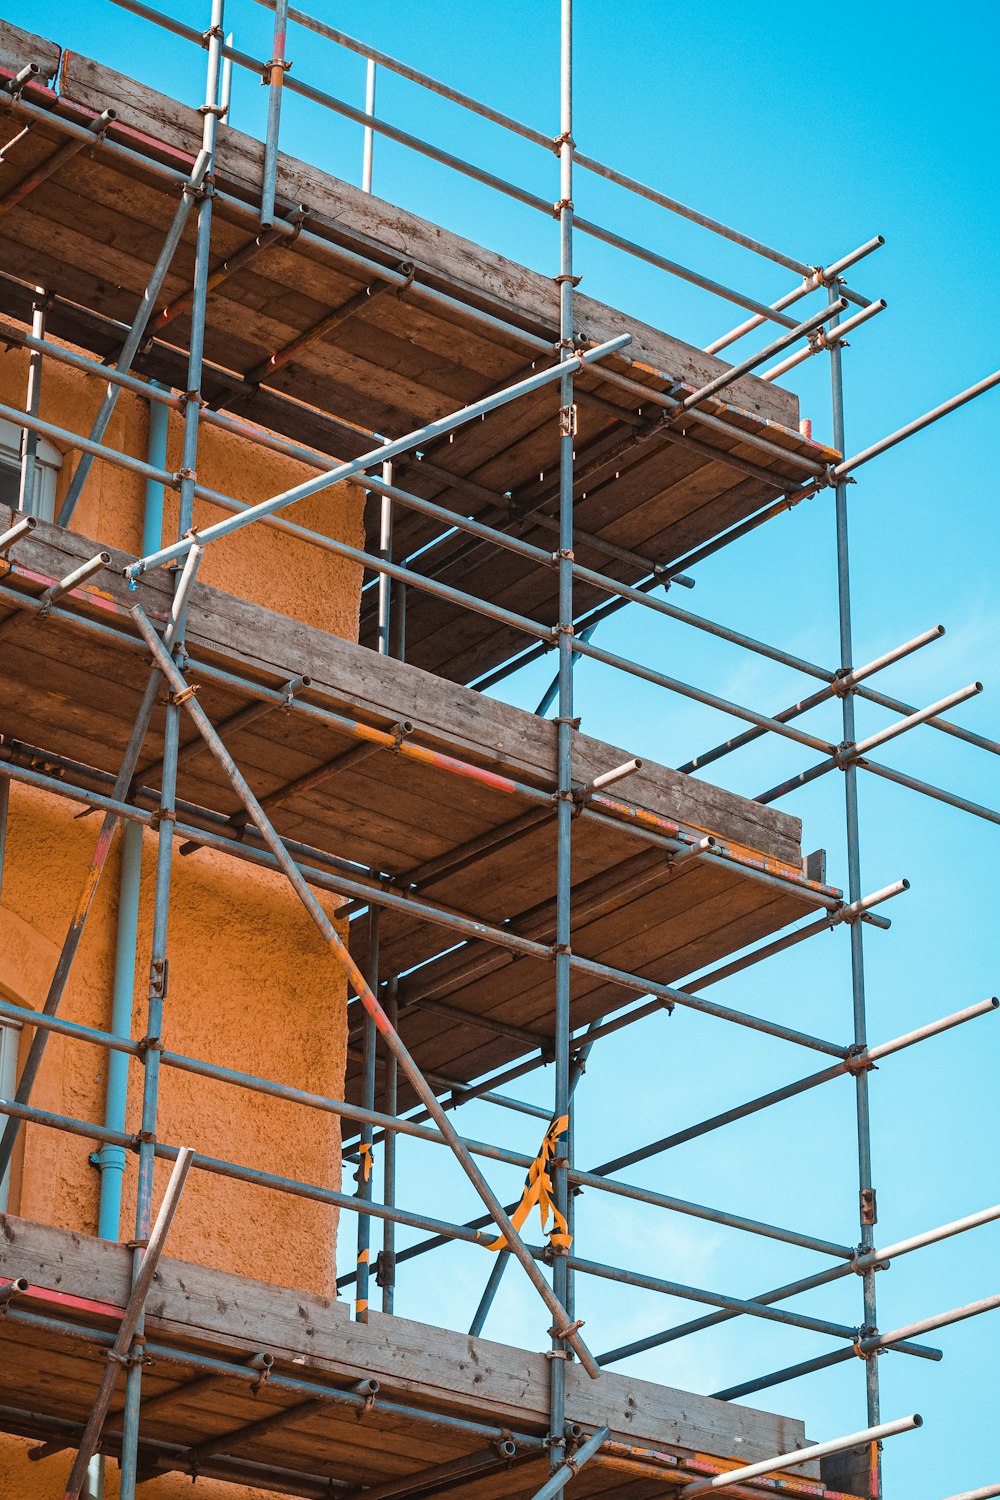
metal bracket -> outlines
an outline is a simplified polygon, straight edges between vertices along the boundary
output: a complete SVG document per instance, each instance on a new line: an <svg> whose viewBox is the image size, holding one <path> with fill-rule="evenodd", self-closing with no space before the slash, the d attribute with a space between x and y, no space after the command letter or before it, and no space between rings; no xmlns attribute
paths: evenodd
<svg viewBox="0 0 1000 1500"><path fill-rule="evenodd" d="M292 62L284 59L273 58L262 65L261 80L263 86L276 85L280 87L283 83L284 74L292 68Z"/></svg>
<svg viewBox="0 0 1000 1500"><path fill-rule="evenodd" d="M877 1222L877 1204L875 1187L861 1189L860 1196L861 1222L863 1226L874 1226Z"/></svg>
<svg viewBox="0 0 1000 1500"><path fill-rule="evenodd" d="M150 995L160 999L165 999L167 994L169 974L169 959L163 958L153 960L150 965L149 985L150 984Z"/></svg>
<svg viewBox="0 0 1000 1500"><path fill-rule="evenodd" d="M377 1254L374 1267L376 1284L380 1287L393 1287L395 1283L395 1275L396 1257L394 1251L382 1250Z"/></svg>
<svg viewBox="0 0 1000 1500"><path fill-rule="evenodd" d="M200 692L200 684L190 684L186 688L171 695L171 701L175 706L180 707L193 696Z"/></svg>
<svg viewBox="0 0 1000 1500"><path fill-rule="evenodd" d="M575 403L568 406L562 406L559 410L560 437L576 437L578 429L578 408Z"/></svg>
<svg viewBox="0 0 1000 1500"><path fill-rule="evenodd" d="M584 1326L585 1319L577 1319L572 1322L562 1327L552 1326L548 1331L553 1338L560 1340L565 1340Z"/></svg>

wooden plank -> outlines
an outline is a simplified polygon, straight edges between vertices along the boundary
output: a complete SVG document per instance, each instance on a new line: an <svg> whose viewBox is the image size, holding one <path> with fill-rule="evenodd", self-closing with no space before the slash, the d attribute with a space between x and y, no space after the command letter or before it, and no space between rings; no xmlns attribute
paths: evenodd
<svg viewBox="0 0 1000 1500"><path fill-rule="evenodd" d="M409 259L468 296L506 304L512 314L555 328L557 321L556 289L551 280L296 160L279 156L278 195L290 202L309 204L311 210L364 241ZM98 112L110 104L118 108L122 122L150 133L173 148L193 157L201 140L197 113L79 54L71 53L64 66L63 95ZM723 363L680 341L578 294L576 299L578 324L584 336L600 342L626 330L634 337L630 354L699 387L725 368ZM260 190L261 150L259 143L223 125L219 126L218 169L219 179L250 195ZM751 375L734 384L731 392L745 405L794 428L798 420L797 398Z"/></svg>
<svg viewBox="0 0 1000 1500"><path fill-rule="evenodd" d="M439 1409L484 1413L522 1430L544 1431L547 1425L548 1363L545 1356L374 1312L366 1325L350 1321L343 1304L164 1257L148 1305L147 1330L151 1338L198 1342L251 1352L264 1346L302 1369L346 1379L378 1378L387 1390L405 1394ZM749 1460L800 1447L805 1437L801 1422L607 1372L594 1383L574 1364L567 1368L567 1418L591 1426L607 1424L615 1434L638 1443L663 1444ZM7 1216L0 1217L0 1275L26 1275L33 1284L122 1306L128 1294L130 1257L126 1247Z"/></svg>
<svg viewBox="0 0 1000 1500"><path fill-rule="evenodd" d="M36 62L41 69L40 78L46 82L52 79L58 70L61 53L61 46L20 28L3 19L0 23L0 69L7 75L15 74L28 63Z"/></svg>
<svg viewBox="0 0 1000 1500"><path fill-rule="evenodd" d="M368 721L393 724L405 716L413 719L420 741L443 748L455 743L480 764L494 761L504 770L543 786L555 785L555 729L551 723L470 690L443 683L432 675L199 583L192 594L189 637L191 653L246 666L253 676L286 679L303 671L312 676L317 688ZM711 830L723 837L754 845L798 865L801 820L648 761L628 783L628 800L694 829ZM95 542L41 522L31 537L19 544L16 558L48 576L59 577L98 550ZM629 758L630 752L576 733L573 742L574 772L583 782ZM160 570L143 576L137 596L147 609L162 614L169 602L170 576ZM100 580L102 589L126 606L134 602L119 572L132 558L114 551L112 565Z"/></svg>

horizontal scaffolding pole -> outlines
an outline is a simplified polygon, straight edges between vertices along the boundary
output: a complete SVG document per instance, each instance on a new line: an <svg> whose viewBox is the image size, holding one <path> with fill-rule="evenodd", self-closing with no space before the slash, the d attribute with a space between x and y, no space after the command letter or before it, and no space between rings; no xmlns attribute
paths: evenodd
<svg viewBox="0 0 1000 1500"><path fill-rule="evenodd" d="M816 1461L822 1458L870 1443L877 1443L888 1437L917 1429L922 1425L921 1415L914 1415L880 1424L839 1439L808 1446L790 1453L725 1472L707 1480L699 1480L684 1487L683 1494L690 1500L697 1496L719 1491L776 1471Z"/></svg>
<svg viewBox="0 0 1000 1500"><path fill-rule="evenodd" d="M355 1121L437 1145L449 1145L439 1130L431 1130L413 1121L356 1106L330 1096L325 1096L163 1049L160 1056L161 1065ZM569 1170L569 1180L579 1185L625 1197L656 1207L849 1260L855 1255L851 1247L751 1219L574 1168ZM144 1051L140 1043L56 1017L46 1017L0 998L0 1016L109 1050L140 1057ZM461 1143L471 1154L528 1170L534 1158L494 1145L460 1136Z"/></svg>
<svg viewBox="0 0 1000 1500"><path fill-rule="evenodd" d="M856 469L979 396L1000 385L1000 371L996 371L865 449L838 462L831 471L835 480L841 480Z"/></svg>
<svg viewBox="0 0 1000 1500"><path fill-rule="evenodd" d="M740 1400L745 1397L815 1372L829 1368L856 1358L854 1348L836 1350L789 1366L765 1376L757 1377L711 1393L711 1398L725 1401Z"/></svg>
<svg viewBox="0 0 1000 1500"><path fill-rule="evenodd" d="M860 1338L859 1346L866 1355L887 1348L899 1348L903 1343L918 1335L936 1330L987 1312L1000 1308L1000 1293L921 1320L885 1333Z"/></svg>

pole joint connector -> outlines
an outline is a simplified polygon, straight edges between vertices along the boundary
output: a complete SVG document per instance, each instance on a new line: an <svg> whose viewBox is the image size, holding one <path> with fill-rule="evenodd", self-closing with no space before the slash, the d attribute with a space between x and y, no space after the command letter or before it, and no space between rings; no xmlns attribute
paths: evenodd
<svg viewBox="0 0 1000 1500"><path fill-rule="evenodd" d="M559 407L559 426L561 438L572 438L576 436L578 431L578 409L576 403Z"/></svg>
<svg viewBox="0 0 1000 1500"><path fill-rule="evenodd" d="M862 1072L875 1070L876 1065L867 1060L868 1050L866 1044L860 1043L852 1045L844 1059L845 1069L855 1077ZM849 922L859 920L860 914L848 919Z"/></svg>
<svg viewBox="0 0 1000 1500"><path fill-rule="evenodd" d="M867 1350L863 1348L863 1342L878 1336L878 1328L872 1325L864 1325L857 1329L857 1335L852 1344L852 1350L857 1357L863 1360L867 1360L878 1354L878 1350Z"/></svg>
<svg viewBox="0 0 1000 1500"><path fill-rule="evenodd" d="M570 943L556 943L552 945L550 950L553 956L572 956L572 949Z"/></svg>
<svg viewBox="0 0 1000 1500"><path fill-rule="evenodd" d="M282 87L284 79L284 75L292 68L292 61L279 58L273 58L262 65L261 74L261 81L263 86Z"/></svg>
<svg viewBox="0 0 1000 1500"><path fill-rule="evenodd" d="M560 273L555 275L552 279L557 285L561 285L565 283L569 283L575 288L582 282L582 275L577 275L569 273ZM565 340L560 343L577 348L574 341Z"/></svg>
<svg viewBox="0 0 1000 1500"><path fill-rule="evenodd" d="M564 211L572 212L574 209L574 204L573 200L568 198L558 200L553 203L553 215L559 215Z"/></svg>
<svg viewBox="0 0 1000 1500"><path fill-rule="evenodd" d="M573 717L561 716L554 716L549 722L558 725L566 724L571 728L578 730L581 724L581 718L578 716Z"/></svg>

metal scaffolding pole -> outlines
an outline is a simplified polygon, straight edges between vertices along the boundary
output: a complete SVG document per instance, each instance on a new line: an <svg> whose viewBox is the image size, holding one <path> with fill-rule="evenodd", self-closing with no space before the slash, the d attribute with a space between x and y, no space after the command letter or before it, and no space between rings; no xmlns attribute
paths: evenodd
<svg viewBox="0 0 1000 1500"><path fill-rule="evenodd" d="M38 512L35 500L38 435L36 431L26 428L21 431L21 457L18 499L18 510L35 516ZM37 417L39 413L42 375L42 354L37 350L32 350L29 357L26 403L26 412ZM40 342L45 338L46 303L44 287L36 287L37 299L32 305L31 335Z"/></svg>
<svg viewBox="0 0 1000 1500"><path fill-rule="evenodd" d="M551 1165L555 1214L568 1222L569 1202L570 1022L572 915L572 826L574 813L572 750L573 727L573 648L574 449L576 425L572 358L574 347L573 69L573 0L560 0L560 75L559 186L559 348L564 371L560 384L559 461L557 805L554 1058L554 1122L566 1121L564 1132L557 1140ZM550 1360L550 1462L554 1475L566 1462L566 1366L570 1348L554 1326ZM569 1245L552 1244L553 1289L570 1322L572 1302Z"/></svg>
<svg viewBox="0 0 1000 1500"><path fill-rule="evenodd" d="M371 1216L362 1210L358 1211L357 1234L357 1269L355 1315L357 1321L366 1323L368 1319L371 1231ZM375 1107L376 1081L376 1029L373 1017L365 1011L362 1074L362 1092L364 1109L373 1111ZM370 1123L364 1123L359 1146L358 1186L357 1195L362 1205L371 1201L373 1194L373 1129ZM379 970L380 908L372 904L368 914L368 967L367 980L372 993L379 992Z"/></svg>
<svg viewBox="0 0 1000 1500"><path fill-rule="evenodd" d="M426 1080L318 901L208 719L140 606L129 611L157 664L194 722L287 879L320 932L330 952L344 970L352 988L373 1016L377 1027L485 1205L491 1217L554 1318L560 1336L568 1339L591 1378L599 1378L600 1371L575 1328L569 1324L564 1306L555 1295L459 1136Z"/></svg>
<svg viewBox="0 0 1000 1500"><path fill-rule="evenodd" d="M877 1214L872 1162L868 1069L855 1071L855 1085L859 1187L860 1246L863 1253L873 1250ZM851 607L847 486L842 477L835 486L835 509L839 634L842 673L851 674L854 665ZM862 896L857 766L849 761L844 765L844 774L849 902L859 901ZM854 1043L857 1049L867 1050L867 1034L863 923L849 923ZM830 345L833 443L842 453L845 449L844 393L841 344L835 340ZM876 1427L880 1421L879 1369L877 1355L870 1350L864 1354L868 1427ZM874 1264L862 1271L863 1301L862 1337L874 1334L878 1328ZM856 740L854 699L848 675L848 688L841 696L843 741L852 747ZM872 1500L881 1493L881 1445L873 1439L870 1469Z"/></svg>

